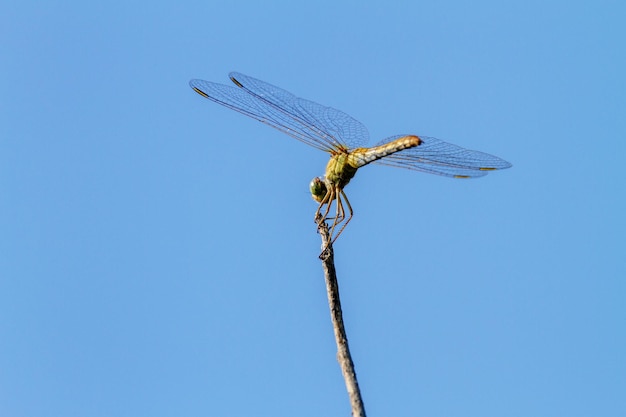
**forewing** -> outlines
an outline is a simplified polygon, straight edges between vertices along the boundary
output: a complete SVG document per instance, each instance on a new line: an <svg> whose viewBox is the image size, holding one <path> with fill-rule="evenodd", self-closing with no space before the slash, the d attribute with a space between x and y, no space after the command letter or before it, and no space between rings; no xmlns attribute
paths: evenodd
<svg viewBox="0 0 626 417"><path fill-rule="evenodd" d="M512 166L510 163L498 157L485 153L466 149L432 137L418 136L423 141L419 146L401 151L387 156L372 163L382 165L393 166L450 177L463 178L480 177L486 175L489 171L508 168ZM394 140L405 135L399 135L383 140L378 146Z"/></svg>
<svg viewBox="0 0 626 417"><path fill-rule="evenodd" d="M299 140L312 146L325 151L329 151L338 147L350 148L358 146L367 141L368 135L367 130L364 125L341 111L299 98L284 90L259 80L237 73L231 73L231 78L237 87L200 80L191 80L190 85L193 89L206 98L267 124Z"/></svg>

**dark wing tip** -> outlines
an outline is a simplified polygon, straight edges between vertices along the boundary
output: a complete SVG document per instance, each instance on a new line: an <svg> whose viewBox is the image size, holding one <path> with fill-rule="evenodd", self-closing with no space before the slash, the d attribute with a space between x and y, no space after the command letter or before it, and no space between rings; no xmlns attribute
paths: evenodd
<svg viewBox="0 0 626 417"><path fill-rule="evenodd" d="M209 98L209 95L204 92L198 88L196 87L192 87L195 92L202 96L206 98Z"/></svg>
<svg viewBox="0 0 626 417"><path fill-rule="evenodd" d="M243 86L237 79L237 77L238 79L240 74L236 72L230 72L229 75L230 80L237 86L241 88L243 88Z"/></svg>
<svg viewBox="0 0 626 417"><path fill-rule="evenodd" d="M193 79L189 81L189 83L190 87L197 93L206 98L208 98L209 97L207 93L206 93L200 89L201 83L204 81L197 79Z"/></svg>

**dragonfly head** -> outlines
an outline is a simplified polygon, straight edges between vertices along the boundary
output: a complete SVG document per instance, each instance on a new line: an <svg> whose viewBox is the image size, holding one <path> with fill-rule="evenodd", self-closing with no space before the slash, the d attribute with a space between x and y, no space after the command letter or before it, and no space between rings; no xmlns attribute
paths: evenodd
<svg viewBox="0 0 626 417"><path fill-rule="evenodd" d="M319 177L315 177L310 183L310 190L312 197L316 202L321 203L325 197L328 191L325 181Z"/></svg>

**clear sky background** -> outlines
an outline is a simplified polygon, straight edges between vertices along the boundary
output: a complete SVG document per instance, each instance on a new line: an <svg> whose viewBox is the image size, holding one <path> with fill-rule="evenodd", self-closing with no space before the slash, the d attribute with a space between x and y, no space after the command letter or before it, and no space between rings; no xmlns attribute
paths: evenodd
<svg viewBox="0 0 626 417"><path fill-rule="evenodd" d="M0 417L140 416L350 416L349 403L336 358L313 216L316 207L307 190L310 179L323 173L327 155L248 118L203 99L187 86L192 77L227 83L232 69L267 81L301 96L345 111L368 126L372 143L398 133L423 134L500 156L515 166L476 180L457 180L381 166L364 167L346 189L356 216L334 247L347 329L366 408L370 416L626 416L626 265L624 160L626 156L626 8L623 1L410 1L208 2L5 2L0 8L0 344Z"/></svg>

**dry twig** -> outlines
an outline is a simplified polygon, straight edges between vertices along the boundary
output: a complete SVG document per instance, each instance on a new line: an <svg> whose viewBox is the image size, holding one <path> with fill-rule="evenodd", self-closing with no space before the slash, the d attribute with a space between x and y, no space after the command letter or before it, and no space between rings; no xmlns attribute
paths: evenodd
<svg viewBox="0 0 626 417"><path fill-rule="evenodd" d="M325 222L318 222L319 226L318 229L322 239L322 248L325 248L320 256L324 271L331 318L337 346L337 359L340 365L347 389L352 410L353 417L365 417L365 411L357 379L353 362L349 350L348 341L343 322L340 298L338 284L334 262L334 251L330 240L331 238L328 226Z"/></svg>

